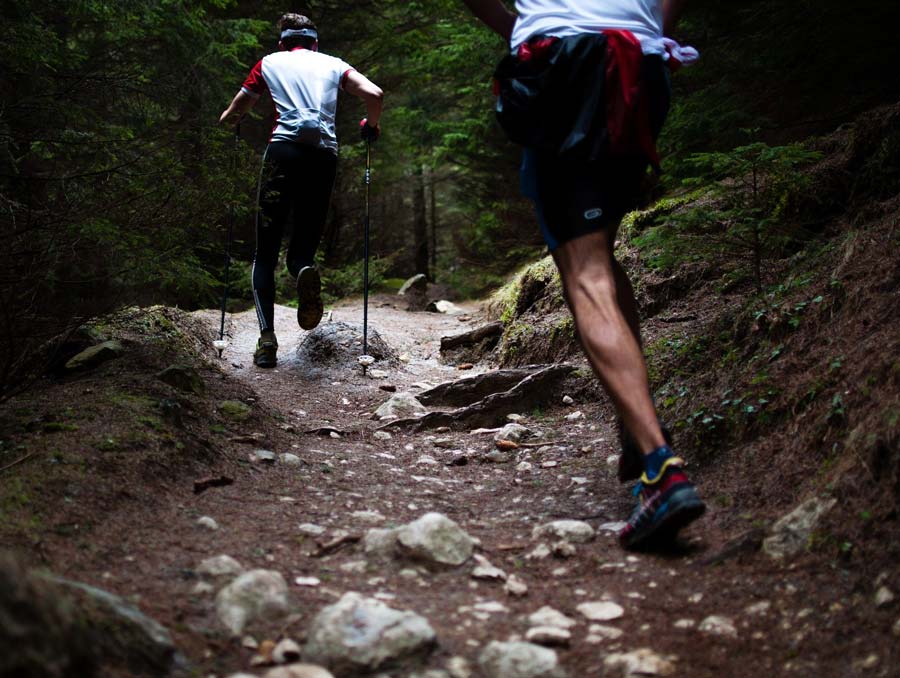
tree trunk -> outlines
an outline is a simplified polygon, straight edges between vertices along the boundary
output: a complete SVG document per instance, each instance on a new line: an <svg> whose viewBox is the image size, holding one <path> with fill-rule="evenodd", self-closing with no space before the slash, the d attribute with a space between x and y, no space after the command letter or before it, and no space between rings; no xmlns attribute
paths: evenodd
<svg viewBox="0 0 900 678"><path fill-rule="evenodd" d="M428 173L429 205L429 218L431 234L431 281L436 283L437 267L436 262L437 240L437 224L436 201L436 184L434 180L434 171L432 167Z"/></svg>
<svg viewBox="0 0 900 678"><path fill-rule="evenodd" d="M414 234L415 274L423 274L430 279L429 266L428 225L426 216L425 183L423 168L420 164L415 171L415 182L413 188L413 230Z"/></svg>

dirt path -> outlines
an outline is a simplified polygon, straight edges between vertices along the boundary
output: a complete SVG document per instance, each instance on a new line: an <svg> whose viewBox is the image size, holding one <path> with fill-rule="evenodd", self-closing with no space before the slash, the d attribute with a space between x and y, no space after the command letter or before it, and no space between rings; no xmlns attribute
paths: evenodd
<svg viewBox="0 0 900 678"><path fill-rule="evenodd" d="M293 309L275 309L280 335L279 367L268 372L254 368L251 357L257 329L253 311L231 317L233 342L222 363L225 373L253 390L245 399L269 411L280 424L263 445L233 443L219 464L236 482L193 496L187 491L106 519L103 548L73 556L72 567L79 575L136 600L144 611L168 626L198 675L225 676L248 668L253 652L225 638L214 612L213 593L198 591L194 571L201 559L227 553L247 568L275 569L285 575L297 614L265 626L270 637L282 634L301 641L315 613L350 590L374 596L401 610L412 610L430 620L440 643L426 666L436 670L469 665L477 676L477 657L488 641L526 635L529 615L547 604L575 621L568 646L556 648L569 677L625 674L603 669L607 655L647 648L671 662L675 675L706 676L806 675L827 676L856 675L869 660L867 675L891 675L890 652L868 646L862 633L848 641L845 634L857 621L856 591L832 569L811 563L781 567L750 548L721 551L737 535L720 532L716 490L697 477L711 512L686 535L677 554L626 554L617 544L613 530L631 508L631 497L616 481L607 457L618 452L611 414L605 403L576 401L564 406L562 392L553 395L557 406L520 414L535 440L550 442L550 448L517 450L506 463L479 463L477 458L494 448L492 436L467 432L393 433L391 439L375 439L371 413L390 396L381 386L416 392L423 382L436 384L468 375L438 362L439 337L468 329L479 323L477 307L460 317L401 311L390 298L375 298L369 322L403 358L384 380L364 377L358 368L316 373L295 356L305 334L296 329ZM358 543L317 558L318 543L345 534L359 536L372 527L399 527L433 510L450 517L481 544L477 551L528 586L527 596L507 595L502 583L472 580L472 564L440 571L367 557ZM528 557L544 539L533 539L532 528L560 518L586 521L598 532L593 540L575 545L573 554ZM613 601L625 609L622 617L594 627L577 608L584 602ZM299 456L300 466L251 464L246 460L256 446ZM333 321L360 322L360 304L347 302L333 309ZM197 526L199 516L211 516L220 527L213 532ZM315 538L299 527L305 523L320 526L324 534ZM342 432L336 435L307 433L325 425ZM317 586L297 586L297 577L316 577ZM461 453L471 460L464 466L446 464ZM406 668L382 674L405 678L415 672ZM256 430L252 419L241 427L246 435Z"/></svg>

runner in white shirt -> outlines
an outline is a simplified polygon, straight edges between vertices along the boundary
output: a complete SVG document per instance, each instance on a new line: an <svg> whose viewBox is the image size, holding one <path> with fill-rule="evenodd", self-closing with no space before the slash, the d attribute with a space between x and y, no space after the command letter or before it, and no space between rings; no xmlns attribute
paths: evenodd
<svg viewBox="0 0 900 678"><path fill-rule="evenodd" d="M314 258L324 229L335 176L338 148L335 125L339 89L365 100L368 117L361 122L361 135L371 142L378 137L383 91L341 59L318 53L318 32L312 21L299 14L286 14L278 21L281 51L266 56L254 66L240 90L220 118L221 124L235 124L268 91L275 105L275 124L263 160L256 228L256 247L252 276L252 285L261 334L254 357L255 364L260 367L275 367L278 342L274 330L275 273L285 225L291 228L286 267L297 282L299 326L308 330L318 325L323 313L320 276L314 265Z"/></svg>
<svg viewBox="0 0 900 678"><path fill-rule="evenodd" d="M585 354L609 394L625 426L619 476L622 481L640 478L636 493L641 501L619 536L625 548L647 548L670 542L680 529L703 514L705 507L682 469L683 461L674 455L655 413L641 343L638 315L631 284L613 252L617 229L626 210L632 209L649 162L656 164L655 141L668 109L669 85L665 64L674 43L663 36L673 28L685 0L517 0L515 15L499 0L463 0L476 16L510 43L515 60L501 64L503 76L514 80L518 72L532 75L542 70L552 75L507 88L512 97L497 109L505 128L525 143L521 181L524 193L534 201L539 224L556 263ZM589 127L568 128L570 118L554 107L559 98L567 99L566 107L576 107L592 99L598 88L604 92L604 104L588 110ZM594 139L590 154L575 155L570 139ZM599 53L604 68L578 68L587 62L574 55ZM577 75L577 85L553 89L553 82L568 82ZM541 88L554 93L552 106L540 97ZM554 145L560 125L565 133L563 145ZM593 52L576 49L575 44L595 46ZM535 92L533 98L522 98L521 91ZM599 114L604 124L593 124Z"/></svg>

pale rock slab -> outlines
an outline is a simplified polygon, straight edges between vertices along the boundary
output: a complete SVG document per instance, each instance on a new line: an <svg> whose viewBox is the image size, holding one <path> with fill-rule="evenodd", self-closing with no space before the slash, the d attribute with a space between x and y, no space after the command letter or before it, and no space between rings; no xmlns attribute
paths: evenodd
<svg viewBox="0 0 900 678"><path fill-rule="evenodd" d="M532 627L539 626L551 626L559 628L568 629L576 625L576 621L568 617L562 613L549 606L545 606L528 616L529 623Z"/></svg>
<svg viewBox="0 0 900 678"><path fill-rule="evenodd" d="M243 573L244 569L237 560L228 555L224 554L205 559L198 566L196 572L202 578L215 579L223 577L235 577Z"/></svg>
<svg viewBox="0 0 900 678"><path fill-rule="evenodd" d="M536 540L543 538L550 538L575 543L586 543L593 539L595 535L594 529L586 522L574 520L559 520L535 527L532 532L532 538Z"/></svg>
<svg viewBox="0 0 900 678"><path fill-rule="evenodd" d="M733 622L730 618L719 615L711 615L702 620L698 628L701 633L729 638L737 638L738 634L737 630Z"/></svg>
<svg viewBox="0 0 900 678"><path fill-rule="evenodd" d="M400 611L389 607L380 601L351 592L343 595L338 602L321 610L311 624L304 654L304 659L324 665L339 675L355 675L376 670L388 663L427 656L436 644L436 634L425 618L410 611Z"/></svg>
<svg viewBox="0 0 900 678"><path fill-rule="evenodd" d="M672 661L657 654L648 648L641 648L631 652L610 654L604 660L604 666L607 671L605 675L612 676L616 675L625 678L636 678L646 676L670 676L675 674L675 666Z"/></svg>
<svg viewBox="0 0 900 678"><path fill-rule="evenodd" d="M401 392L393 395L375 411L375 416L379 419L383 420L424 415L427 411L425 407L420 403L414 395L408 392Z"/></svg>
<svg viewBox="0 0 900 678"><path fill-rule="evenodd" d="M624 615L624 609L619 605L610 601L597 601L595 602L586 602L578 605L576 609L590 621L609 621L620 618Z"/></svg>
<svg viewBox="0 0 900 678"><path fill-rule="evenodd" d="M792 511L777 521L772 529L771 535L763 541L763 551L768 554L771 558L779 560L796 555L806 548L811 534L815 527L824 515L834 507L837 502L835 498L824 498L814 497L801 504Z"/></svg>
<svg viewBox="0 0 900 678"><path fill-rule="evenodd" d="M478 662L481 669L486 678L563 678L567 675L559 664L559 660L555 651L532 643L522 642L507 642L491 641L480 654Z"/></svg>
<svg viewBox="0 0 900 678"><path fill-rule="evenodd" d="M247 624L257 619L282 616L288 612L288 586L282 575L277 571L257 569L242 574L219 592L216 597L216 610L218 618L231 633L236 636L240 635Z"/></svg>
<svg viewBox="0 0 900 678"><path fill-rule="evenodd" d="M310 664L294 664L289 666L275 668L270 670L264 674L263 678L335 678L334 675L323 667Z"/></svg>
<svg viewBox="0 0 900 678"><path fill-rule="evenodd" d="M507 581L507 576L506 572L490 563L486 557L478 554L473 556L476 566L470 576L474 579L502 581Z"/></svg>
<svg viewBox="0 0 900 678"><path fill-rule="evenodd" d="M522 597L528 594L528 586L521 578L514 574L509 575L505 584L504 589L508 595L515 597Z"/></svg>
<svg viewBox="0 0 900 678"><path fill-rule="evenodd" d="M532 435L532 431L523 425L513 422L502 427L494 436L494 441L503 440L508 440L514 442L520 442Z"/></svg>
<svg viewBox="0 0 900 678"><path fill-rule="evenodd" d="M440 513L427 513L418 519L398 529L397 542L401 550L410 557L430 563L451 566L461 565L471 557L475 541L456 523Z"/></svg>

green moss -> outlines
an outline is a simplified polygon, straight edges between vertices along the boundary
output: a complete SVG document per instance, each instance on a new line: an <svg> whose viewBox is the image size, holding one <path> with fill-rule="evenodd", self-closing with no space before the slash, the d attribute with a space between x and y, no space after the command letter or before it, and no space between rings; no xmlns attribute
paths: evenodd
<svg viewBox="0 0 900 678"><path fill-rule="evenodd" d="M233 400L227 400L219 403L218 407L220 412L225 416L230 419L238 421L244 421L250 418L252 411L251 407L242 402Z"/></svg>
<svg viewBox="0 0 900 678"><path fill-rule="evenodd" d="M75 424L59 422L45 422L42 426L42 431L46 433L51 433L69 431L76 431L80 428Z"/></svg>

